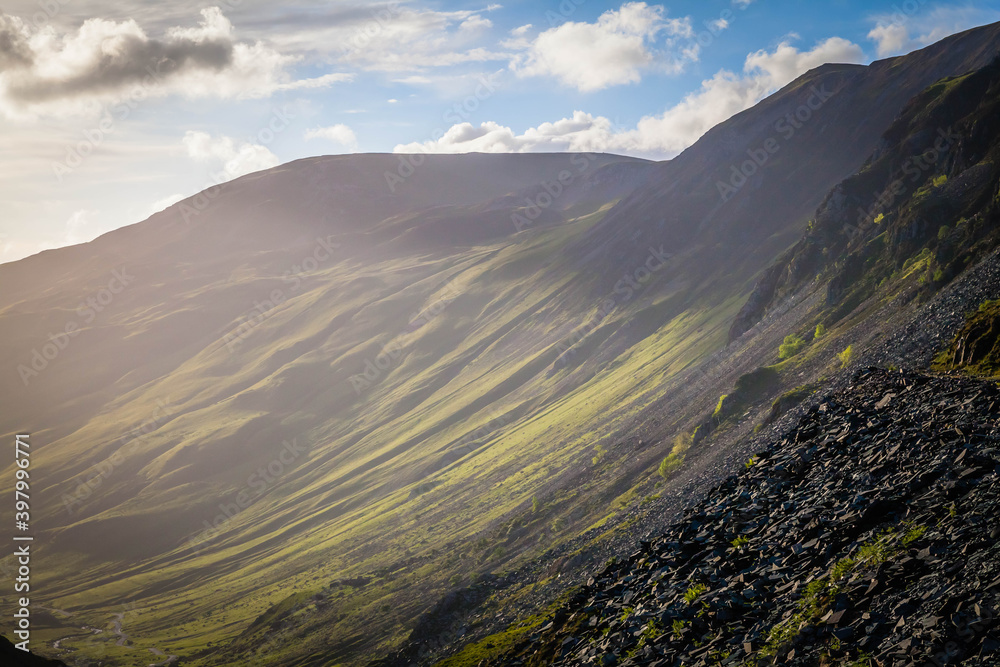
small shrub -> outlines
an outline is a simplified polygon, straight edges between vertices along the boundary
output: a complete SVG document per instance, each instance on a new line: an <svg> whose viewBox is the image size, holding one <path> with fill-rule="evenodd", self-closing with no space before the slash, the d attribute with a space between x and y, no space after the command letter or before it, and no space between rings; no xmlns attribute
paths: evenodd
<svg viewBox="0 0 1000 667"><path fill-rule="evenodd" d="M851 362L853 358L853 345L848 345L843 351L838 354L838 358L841 362L841 366L844 367L848 366Z"/></svg>
<svg viewBox="0 0 1000 667"><path fill-rule="evenodd" d="M536 497L532 497L532 513L538 513L542 508L541 504Z"/></svg>
<svg viewBox="0 0 1000 667"><path fill-rule="evenodd" d="M728 394L724 394L720 396L718 401L717 406L713 414L713 417L718 418L722 414L724 406L725 400L728 396Z"/></svg>
<svg viewBox="0 0 1000 667"><path fill-rule="evenodd" d="M791 334L785 337L784 341L779 347L779 358L783 360L793 357L797 354L805 347L806 343L804 339L796 334Z"/></svg>
<svg viewBox="0 0 1000 667"><path fill-rule="evenodd" d="M694 603L701 595L708 591L708 587L703 584L694 584L688 588L684 595L684 599L689 605Z"/></svg>
<svg viewBox="0 0 1000 667"><path fill-rule="evenodd" d="M683 464L684 456L672 453L662 460L658 468L658 473L662 478L666 479Z"/></svg>
<svg viewBox="0 0 1000 667"><path fill-rule="evenodd" d="M824 324L820 323L821 324L817 324L814 335L814 338L818 339L825 335L826 331L826 328Z"/></svg>
<svg viewBox="0 0 1000 667"><path fill-rule="evenodd" d="M738 549L749 544L750 540L745 536L739 536L733 540L731 544L734 549Z"/></svg>
<svg viewBox="0 0 1000 667"><path fill-rule="evenodd" d="M934 187L939 187L945 184L948 179L946 175L942 174L942 175L938 176L933 179L933 183Z"/></svg>
<svg viewBox="0 0 1000 667"><path fill-rule="evenodd" d="M943 224L939 229L937 237L940 242L946 239L951 231L949 226Z"/></svg>
<svg viewBox="0 0 1000 667"><path fill-rule="evenodd" d="M592 460L592 464L595 466L599 465L603 460L607 452L606 448L601 445L597 445L595 448L595 454Z"/></svg>

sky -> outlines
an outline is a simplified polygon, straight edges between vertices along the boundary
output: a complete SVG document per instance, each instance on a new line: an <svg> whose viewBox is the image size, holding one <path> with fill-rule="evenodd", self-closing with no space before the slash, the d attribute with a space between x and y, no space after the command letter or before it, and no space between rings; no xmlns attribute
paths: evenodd
<svg viewBox="0 0 1000 667"><path fill-rule="evenodd" d="M128 0L8 0L0 13L0 262L10 262L47 249L89 241L101 234L141 220L175 202L219 182L304 157L360 152L472 152L603 151L664 160L676 155L714 125L761 100L806 71L825 63L867 63L920 48L956 32L1000 20L1000 0L970 3L923 0L836 0L820 3L786 0L719 0L601 3L591 0L473 2L417 0L311 2L307 0L178 0L168 3Z"/></svg>

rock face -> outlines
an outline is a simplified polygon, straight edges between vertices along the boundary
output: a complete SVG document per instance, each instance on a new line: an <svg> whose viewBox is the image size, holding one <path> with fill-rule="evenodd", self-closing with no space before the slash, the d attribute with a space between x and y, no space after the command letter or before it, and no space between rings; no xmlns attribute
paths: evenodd
<svg viewBox="0 0 1000 667"><path fill-rule="evenodd" d="M6 667L66 667L65 663L61 661L43 658L36 655L30 652L26 652L19 649L6 637L0 636L0 663Z"/></svg>
<svg viewBox="0 0 1000 667"><path fill-rule="evenodd" d="M1000 391L995 383L869 368L856 373L850 386L811 409L782 440L749 461L745 472L724 482L659 538L645 543L626 561L610 564L590 579L541 631L492 664L621 665L689 666L708 665L998 665L1000 658Z"/></svg>
<svg viewBox="0 0 1000 667"><path fill-rule="evenodd" d="M1000 370L1000 301L983 303L978 312L973 314L951 344L938 361L936 367L942 369L965 369L974 373L984 375L996 375Z"/></svg>

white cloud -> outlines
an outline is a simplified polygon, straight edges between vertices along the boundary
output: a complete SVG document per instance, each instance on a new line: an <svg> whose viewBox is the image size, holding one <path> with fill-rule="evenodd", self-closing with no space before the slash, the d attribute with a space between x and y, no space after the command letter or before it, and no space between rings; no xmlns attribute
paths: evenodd
<svg viewBox="0 0 1000 667"><path fill-rule="evenodd" d="M212 164L221 164L222 169L218 180L225 181L253 172L277 166L281 162L271 151L264 146L247 142L238 142L229 136L221 136L214 138L208 133L197 131L187 131L182 141L189 157L197 161Z"/></svg>
<svg viewBox="0 0 1000 667"><path fill-rule="evenodd" d="M602 14L595 23L567 22L544 31L527 44L527 50L513 58L510 65L511 69L520 76L550 76L564 84L585 92L595 91L614 85L640 82L642 70L652 66L656 60L676 71L683 63L667 62L652 49L661 32L671 37L689 37L694 33L689 19L667 19L662 6L650 6L643 2L629 2ZM515 35L515 39L503 43L509 48L520 46L519 35ZM688 55L697 53L689 50Z"/></svg>
<svg viewBox="0 0 1000 667"><path fill-rule="evenodd" d="M942 6L922 14L906 14L900 11L893 14L885 14L874 17L876 24L866 37L875 43L877 54L881 58L908 53L941 40L948 36L977 26L991 23L1000 20L1000 11L971 6Z"/></svg>
<svg viewBox="0 0 1000 667"><path fill-rule="evenodd" d="M102 233L109 230L100 228L98 223L95 219L99 212L97 211L81 209L74 212L66 222L62 241L59 245L73 245L90 241L98 236Z"/></svg>
<svg viewBox="0 0 1000 667"><path fill-rule="evenodd" d="M119 22L96 18L85 20L78 29L60 33L49 23L38 28L17 17L0 14L0 111L11 117L31 117L39 114L61 116L94 112L99 106L127 100L134 102L174 94L189 97L247 98L267 96L279 90L321 87L349 79L348 75L332 74L304 81L293 81L286 70L296 60L260 42L251 43L237 40L233 26L217 7L202 10L198 26L168 28L162 38L151 38L134 19Z"/></svg>
<svg viewBox="0 0 1000 667"><path fill-rule="evenodd" d="M275 41L294 51L311 51L363 70L393 72L415 72L467 63L509 59L509 54L492 51L481 46L482 32L493 24L478 11L464 10L446 12L411 8L396 3L384 18L311 26L298 26L293 34L274 34Z"/></svg>
<svg viewBox="0 0 1000 667"><path fill-rule="evenodd" d="M331 126L311 129L306 131L304 137L307 139L313 139L320 138L329 140L343 147L349 153L357 152L358 148L358 143L356 135L351 128L344 124L338 124Z"/></svg>
<svg viewBox="0 0 1000 667"><path fill-rule="evenodd" d="M392 80L395 83L400 83L408 85L425 85L430 84L434 81L427 76L419 75L413 75Z"/></svg>
<svg viewBox="0 0 1000 667"><path fill-rule="evenodd" d="M493 25L492 21L477 15L472 15L461 23L459 27L460 30L471 31L478 31L485 30L492 27Z"/></svg>
<svg viewBox="0 0 1000 667"><path fill-rule="evenodd" d="M542 124L517 135L511 128L487 121L476 127L469 123L454 124L439 140L397 145L395 152L524 152L553 150L622 152L660 157L673 156L689 146L712 127L754 104L810 69L828 62L862 63L864 56L860 46L839 38L831 38L806 51L801 51L784 42L772 52L761 51L747 55L742 76L724 70L703 82L700 89L687 95L681 102L658 115L643 117L633 129L621 128L607 118L577 111L569 118Z"/></svg>

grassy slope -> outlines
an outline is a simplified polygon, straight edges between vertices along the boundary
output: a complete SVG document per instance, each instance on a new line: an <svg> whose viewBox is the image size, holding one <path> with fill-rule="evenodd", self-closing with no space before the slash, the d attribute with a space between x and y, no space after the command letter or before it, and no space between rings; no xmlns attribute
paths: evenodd
<svg viewBox="0 0 1000 667"><path fill-rule="evenodd" d="M377 573L376 580L362 588L336 587L337 605L309 611L295 622L325 628L304 641L267 643L268 660L279 665L294 655L322 655L357 649L348 639L374 625L388 631L364 648L380 650L394 643L426 603L428 591L441 591L477 572L495 571L560 539L551 529L558 519L564 536L610 512L600 490L612 481L596 476L575 493L557 492L589 469L595 444L615 434L623 421L649 405L664 379L724 342L726 324L739 305L734 298L705 309L686 311L672 294L680 286L657 274L640 295L601 317L579 284L587 278L550 259L602 217L602 209L569 225L526 234L449 257L404 257L385 264L342 263L322 268L231 352L219 340L196 349L160 377L137 385L99 415L40 451L33 465L49 479L66 479L49 492L52 498L72 495L95 464L108 461L123 433L154 420L155 430L127 441L127 455L67 519L63 505L48 502L39 522L57 526L47 538L38 572L46 603L75 613L42 632L44 639L68 635L82 623L109 628L112 615L126 609L125 628L137 648L156 647L185 657L231 638L292 591L313 592L338 579ZM249 276L198 288L178 297L183 313L225 294L246 303L282 284L274 279ZM546 499L545 519L504 544L475 545L506 517L530 507L533 496ZM307 450L259 494L246 482L256 469L275 460L292 433ZM220 514L219 504L234 503L240 491L252 492L253 502L192 556L187 540ZM129 664L146 664L148 653L81 636L62 645ZM379 379L356 395L350 380L388 344L395 357ZM174 303L108 325L135 327L137 316L153 331L178 310ZM563 340L593 328L566 365L555 364ZM422 309L441 311L413 331L408 323Z"/></svg>

